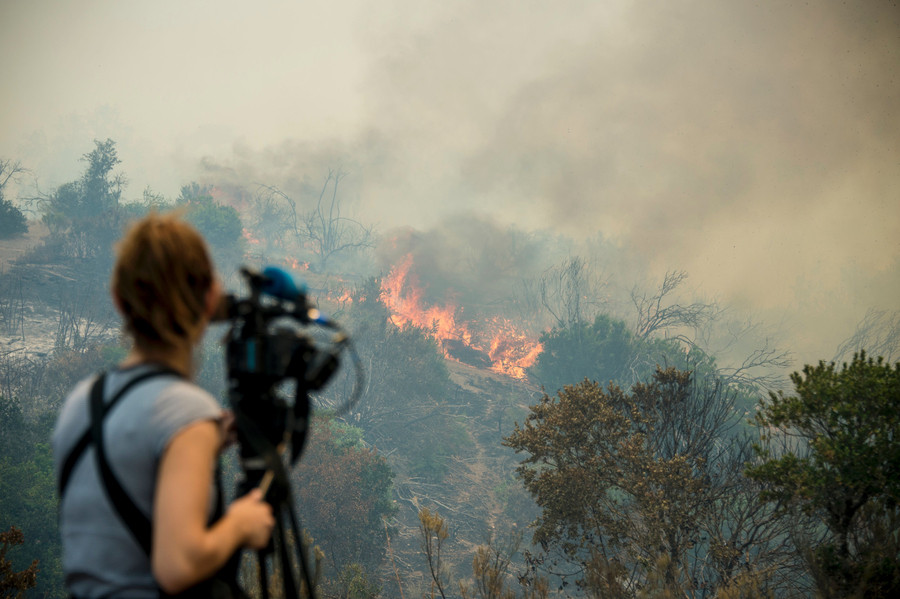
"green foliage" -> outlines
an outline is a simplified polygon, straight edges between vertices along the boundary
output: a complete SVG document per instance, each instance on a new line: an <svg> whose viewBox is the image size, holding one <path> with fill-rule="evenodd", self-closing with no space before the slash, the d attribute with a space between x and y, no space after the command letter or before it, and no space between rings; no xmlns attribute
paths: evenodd
<svg viewBox="0 0 900 599"><path fill-rule="evenodd" d="M421 477L431 482L440 482L448 472L451 457L459 454L470 441L470 437L464 425L452 417L438 413L428 420L423 422L423 426L410 428L410 442L402 445L405 454L410 456L410 473L414 476Z"/></svg>
<svg viewBox="0 0 900 599"><path fill-rule="evenodd" d="M8 239L24 235L28 230L27 221L23 213L9 200L3 198L2 188L0 188L0 239Z"/></svg>
<svg viewBox="0 0 900 599"><path fill-rule="evenodd" d="M413 327L399 328L388 320L389 315L379 297L380 292L379 281L373 278L366 281L354 294L345 322L352 335L365 370L367 379L363 394L349 418L365 432L367 438L382 448L399 449L399 453L409 457L410 475L439 480L446 471L448 457L458 452L467 442L465 430L448 412L445 406L451 383L446 363L436 342L426 331ZM345 368L323 392L318 400L335 406L341 404L352 391L355 382L353 370Z"/></svg>
<svg viewBox="0 0 900 599"><path fill-rule="evenodd" d="M652 377L658 366L693 372L696 380L705 380L716 375L716 360L695 346L687 346L674 340L648 337L643 339L635 337L627 328L624 322L604 314L596 317L593 323L577 322L544 333L540 339L543 349L529 372L549 391L555 391L587 379L605 386L610 383L626 387Z"/></svg>
<svg viewBox="0 0 900 599"><path fill-rule="evenodd" d="M342 599L374 599L380 596L381 590L381 586L372 580L371 576L362 565L355 563L351 563L344 567L338 578Z"/></svg>
<svg viewBox="0 0 900 599"><path fill-rule="evenodd" d="M316 426L321 427L324 433L329 439L329 444L330 450L338 453L350 450L360 450L365 448L365 444L363 440L363 432L361 428L326 417L322 417L316 420Z"/></svg>
<svg viewBox="0 0 900 599"><path fill-rule="evenodd" d="M5 159L0 159L0 239L7 239L20 236L28 232L27 220L24 215L11 201L4 198L4 189L10 180L17 180L25 170L20 163Z"/></svg>
<svg viewBox="0 0 900 599"><path fill-rule="evenodd" d="M186 209L185 218L203 235L218 263L229 267L241 257L243 249L243 224L235 207L219 204L210 194L212 188L194 183L182 187L180 195L175 204Z"/></svg>
<svg viewBox="0 0 900 599"><path fill-rule="evenodd" d="M129 223L139 219L152 212L162 212L171 208L171 204L160 194L156 193L148 186L143 192L141 200L136 202L124 203L120 205L120 215L123 223Z"/></svg>
<svg viewBox="0 0 900 599"><path fill-rule="evenodd" d="M605 385L612 381L619 382L624 378L635 350L636 341L627 329L624 322L613 319L607 315L598 315L592 324L579 322L543 333L540 339L543 349L534 365L529 371L546 389L553 391L561 389L566 385L577 383L587 378Z"/></svg>
<svg viewBox="0 0 900 599"><path fill-rule="evenodd" d="M632 367L636 373L640 373L637 380L645 380L652 376L657 366L691 372L695 380L706 380L712 378L718 378L715 358L696 346L685 346L675 340L651 338L643 341L640 345Z"/></svg>
<svg viewBox="0 0 900 599"><path fill-rule="evenodd" d="M197 200L191 202L186 218L197 228L212 247L221 250L233 248L241 243L242 235L242 224L236 209L230 206L221 205L210 199L203 201Z"/></svg>
<svg viewBox="0 0 900 599"><path fill-rule="evenodd" d="M38 559L37 593L46 597L64 597L61 562L61 548L56 517L56 493L52 457L48 443L53 419L47 416L34 421L25 418L18 402L0 396L0 498L0 531L14 526L21 530L27 543L8 559L14 571L26 570L34 560Z"/></svg>
<svg viewBox="0 0 900 599"><path fill-rule="evenodd" d="M747 476L767 484L762 498L786 507L796 507L828 528L827 538L807 552L811 569L824 596L850 597L864 589L865 596L896 596L900 591L900 539L898 533L900 480L900 362L891 367L881 357L874 361L862 352L839 368L833 363L821 362L791 376L796 395L772 394L760 407L756 420L762 431L762 443L758 448L761 461L747 469ZM777 452L775 443L787 440L787 445Z"/></svg>
<svg viewBox="0 0 900 599"><path fill-rule="evenodd" d="M30 364L8 364L4 375L10 383L6 388L10 396L0 395L0 530L15 526L25 534L26 544L11 557L12 564L21 571L34 559L39 559L36 596L64 597L60 542L57 519L56 481L49 442L58 409L65 395L80 378L119 362L124 357L125 349L117 345L94 345L81 352L63 350L56 352L42 363ZM28 398L26 403L17 398Z"/></svg>
<svg viewBox="0 0 900 599"><path fill-rule="evenodd" d="M416 396L442 400L446 397L449 386L449 374L442 354L433 338L422 330L409 326L401 329L386 323L383 337L377 345L377 350L385 370L390 372L390 377L379 378L379 392L383 394L400 393L406 396L406 401Z"/></svg>
<svg viewBox="0 0 900 599"><path fill-rule="evenodd" d="M719 369L715 358L695 345L676 340L652 337L638 338L629 331L624 322L604 314L596 317L593 323L575 322L544 333L540 339L543 349L532 367L528 371L548 392L553 392L585 380L595 381L604 386L610 382L623 387L652 378L657 366L691 372L696 380L716 380L726 384L733 395L737 414L752 411L760 395L753 386ZM750 426L742 422L740 430Z"/></svg>
<svg viewBox="0 0 900 599"><path fill-rule="evenodd" d="M385 460L373 450L363 447L355 438L354 430L328 421L316 420L298 470L297 498L301 517L306 527L328 556L330 565L338 571L350 563L377 566L383 557L384 547L382 540L384 532L383 519L392 517L396 510L390 495L393 473Z"/></svg>
<svg viewBox="0 0 900 599"><path fill-rule="evenodd" d="M88 165L79 180L64 184L46 199L42 219L50 231L50 243L58 244L57 249L63 257L83 259L100 259L109 262L113 243L119 235L121 227L119 204L125 180L121 175L113 176L112 171L119 162L114 140L108 139L102 142L95 140L95 149L84 155L83 159Z"/></svg>

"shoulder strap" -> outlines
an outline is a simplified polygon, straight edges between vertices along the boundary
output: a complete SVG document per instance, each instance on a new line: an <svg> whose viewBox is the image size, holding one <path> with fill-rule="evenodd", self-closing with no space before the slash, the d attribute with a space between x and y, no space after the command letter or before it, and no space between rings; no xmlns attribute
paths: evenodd
<svg viewBox="0 0 900 599"><path fill-rule="evenodd" d="M66 457L63 463L58 482L58 493L60 500L63 497L74 469L83 454L92 441L92 429L88 428L75 444ZM148 379L163 375L170 375L181 376L176 370L161 368L140 374L127 382L123 387L105 406L103 412L104 418L124 395L130 391L134 386ZM102 373L98 379L104 377Z"/></svg>
<svg viewBox="0 0 900 599"><path fill-rule="evenodd" d="M152 555L152 525L148 516L141 511L123 488L111 470L107 457L103 435L104 412L103 391L103 386L105 374L97 379L91 390L90 398L92 439L95 447L95 457L107 496L112 503L121 520L131 532L148 556Z"/></svg>

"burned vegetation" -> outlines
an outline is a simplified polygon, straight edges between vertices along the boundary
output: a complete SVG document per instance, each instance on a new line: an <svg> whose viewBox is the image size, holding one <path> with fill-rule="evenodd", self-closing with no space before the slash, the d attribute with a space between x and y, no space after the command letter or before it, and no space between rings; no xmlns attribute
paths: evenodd
<svg viewBox="0 0 900 599"><path fill-rule="evenodd" d="M764 336L744 355L716 352L715 347L748 347L757 325L726 327L723 307L684 295L685 272L669 271L658 284L639 287L586 256L616 250L600 242L587 248L551 235L506 229L479 217L459 217L424 233L409 230L381 232L357 219L342 193L352 174L339 170L307 174L292 185L243 185L233 181L190 183L171 201L149 190L129 202L114 142L106 139L87 152L81 178L31 198L28 240L3 256L0 277L0 531L16 526L15 550L0 556L6 567L48 597L63 597L48 437L59 402L75 380L120 361L125 352L106 287L113 243L130 220L150 210L179 209L207 238L226 286L238 285L237 267L276 264L306 281L310 299L350 331L366 376L360 399L346 414L339 410L354 387L353 373L344 368L316 397L311 439L294 477L298 513L317 555L320 596L329 597L730 597L852 596L858 587L887 597L898 588L896 485L867 486L850 521L835 533L828 495L841 491L841 481L803 480L822 484L812 498L795 486L781 460L815 460L816 452L853 454L866 441L847 439L847 447L821 448L814 434L781 418L789 387L783 376L791 355ZM899 400L895 369L863 359L850 370L809 371L806 376L877 391L881 408ZM200 361L199 382L225 402L225 374L218 331L212 331ZM857 350L873 337L880 351L898 347L895 333L883 334L877 322L896 324L896 314L871 314L841 352ZM882 448L887 472L896 466L897 418L874 409L873 434L889 441ZM760 435L748 421L759 405L768 445L754 451ZM238 475L234 454L225 455L230 487ZM783 425L801 437L776 447ZM798 374L792 381L802 398L812 392Z"/></svg>

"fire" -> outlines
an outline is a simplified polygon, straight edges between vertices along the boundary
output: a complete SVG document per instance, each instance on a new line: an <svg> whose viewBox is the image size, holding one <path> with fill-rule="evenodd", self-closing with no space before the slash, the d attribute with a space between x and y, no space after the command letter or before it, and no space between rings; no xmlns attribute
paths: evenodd
<svg viewBox="0 0 900 599"><path fill-rule="evenodd" d="M303 261L304 262L299 261L295 258L288 257L284 259L285 265L289 267L293 270L304 270L304 271L309 269L309 262Z"/></svg>
<svg viewBox="0 0 900 599"><path fill-rule="evenodd" d="M498 317L491 320L475 323L464 318L463 308L449 303L427 306L423 300L423 292L413 271L413 254L408 254L382 281L380 298L392 314L392 321L399 327L411 325L424 329L440 342L446 357L471 364L481 361L481 356L485 356L491 370L516 378L525 378L525 369L533 365L542 349L542 345L513 324L510 320ZM459 359L462 354L466 355L467 359Z"/></svg>
<svg viewBox="0 0 900 599"><path fill-rule="evenodd" d="M351 292L348 290L344 290L340 295L334 294L329 294L328 299L331 302L341 304L353 304L353 298Z"/></svg>
<svg viewBox="0 0 900 599"><path fill-rule="evenodd" d="M248 229L244 228L242 232L243 237L247 240L247 242L253 245L259 245L261 240L254 238Z"/></svg>

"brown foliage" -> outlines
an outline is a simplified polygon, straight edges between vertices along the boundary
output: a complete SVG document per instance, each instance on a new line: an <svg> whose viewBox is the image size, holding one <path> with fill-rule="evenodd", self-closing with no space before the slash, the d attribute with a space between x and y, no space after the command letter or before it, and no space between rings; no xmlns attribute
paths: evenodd
<svg viewBox="0 0 900 599"><path fill-rule="evenodd" d="M580 569L579 583L596 596L630 595L656 575L669 589L683 589L685 597L727 586L742 568L759 568L782 557L784 533L776 524L771 510L763 509L752 484L741 476L742 463L750 457L749 439L734 434L733 397L718 385L694 385L690 371L658 370L651 383L634 385L629 393L612 384L605 391L598 383L586 380L577 386L567 386L553 398L544 395L521 426L517 425L505 444L526 455L516 472L543 511L535 525L534 541L550 554L560 551L560 559Z"/></svg>
<svg viewBox="0 0 900 599"><path fill-rule="evenodd" d="M38 560L34 560L28 568L20 572L14 572L10 563L6 558L8 550L12 547L24 544L24 534L13 525L8 531L0 533L0 582L0 597L4 598L15 599L22 597L27 590L36 586L38 567Z"/></svg>

